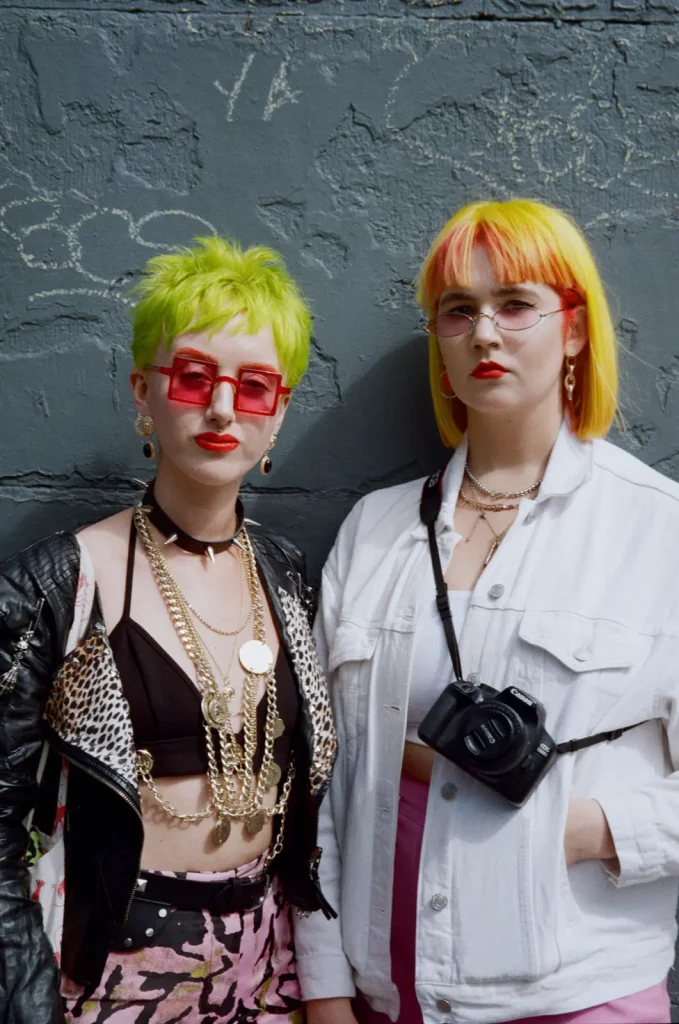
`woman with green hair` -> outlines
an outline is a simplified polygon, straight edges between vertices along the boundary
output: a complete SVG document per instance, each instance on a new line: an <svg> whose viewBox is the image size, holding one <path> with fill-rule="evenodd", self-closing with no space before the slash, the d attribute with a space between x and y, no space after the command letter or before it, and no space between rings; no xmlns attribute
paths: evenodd
<svg viewBox="0 0 679 1024"><path fill-rule="evenodd" d="M584 235L565 213L535 201L477 202L458 211L435 239L420 274L418 298L427 315L431 395L442 440L455 453L434 476L377 492L362 499L343 525L324 570L317 637L330 677L340 743L337 766L321 816L322 884L340 919L301 919L296 927L298 970L310 1024L505 1024L668 1024L670 1011L666 980L674 955L679 867L679 602L679 486L604 439L617 408L617 343L601 279Z"/></svg>
<svg viewBox="0 0 679 1024"><path fill-rule="evenodd" d="M291 925L292 908L333 913L318 887L317 813L335 758L335 735L324 680L309 631L310 604L303 557L294 545L246 518L239 493L244 476L258 464L264 475L291 397L308 364L310 313L278 254L266 248L245 249L214 236L181 253L153 258L146 267L134 315L132 389L144 454L157 460L156 474L138 505L75 533L59 533L20 552L0 567L0 1019L22 1024L55 1024L63 1019L85 1023L154 1024L161 1021L302 1022Z"/></svg>

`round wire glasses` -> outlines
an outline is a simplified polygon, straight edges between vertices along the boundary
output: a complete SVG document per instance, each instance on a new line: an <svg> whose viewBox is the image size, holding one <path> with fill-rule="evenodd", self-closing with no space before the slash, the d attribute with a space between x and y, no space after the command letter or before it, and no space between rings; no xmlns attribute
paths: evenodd
<svg viewBox="0 0 679 1024"><path fill-rule="evenodd" d="M430 332L441 338L448 338L457 337L472 331L482 317L490 319L498 329L508 331L522 331L536 326L545 318L567 310L574 307L568 306L544 313L531 306L506 306L492 314L482 313L472 315L455 310L440 313L429 321L426 326Z"/></svg>

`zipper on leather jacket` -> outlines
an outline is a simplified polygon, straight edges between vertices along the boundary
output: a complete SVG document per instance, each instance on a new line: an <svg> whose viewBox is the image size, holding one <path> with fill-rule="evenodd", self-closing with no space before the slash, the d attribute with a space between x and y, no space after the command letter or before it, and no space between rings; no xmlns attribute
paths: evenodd
<svg viewBox="0 0 679 1024"><path fill-rule="evenodd" d="M31 624L28 629L23 631L13 645L13 654L12 661L8 670L0 679L0 697L13 691L17 683L20 667L34 637L45 602L45 598L41 598L38 604Z"/></svg>

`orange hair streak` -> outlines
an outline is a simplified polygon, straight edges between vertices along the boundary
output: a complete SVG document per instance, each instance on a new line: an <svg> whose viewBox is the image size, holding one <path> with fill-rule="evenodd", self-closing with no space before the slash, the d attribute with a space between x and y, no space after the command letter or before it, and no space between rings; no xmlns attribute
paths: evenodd
<svg viewBox="0 0 679 1024"><path fill-rule="evenodd" d="M582 439L606 436L616 415L618 384L618 346L603 285L590 248L576 224L562 211L532 200L514 199L504 202L477 202L463 207L449 220L434 242L418 276L417 300L431 319L437 315L440 295L453 286L469 287L471 254L474 246L479 244L485 247L498 280L504 284L532 281L550 286L570 301L585 304L587 313L589 343L576 361L576 400L570 410L571 424L577 436ZM438 428L444 444L453 448L460 442L466 423L466 409L462 404L441 394L441 379L444 369L437 338L430 333L429 346L430 386Z"/></svg>

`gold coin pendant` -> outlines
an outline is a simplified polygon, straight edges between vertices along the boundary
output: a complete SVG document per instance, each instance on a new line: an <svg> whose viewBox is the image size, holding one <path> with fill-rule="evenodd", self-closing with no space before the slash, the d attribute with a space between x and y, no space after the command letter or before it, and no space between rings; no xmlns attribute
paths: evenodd
<svg viewBox="0 0 679 1024"><path fill-rule="evenodd" d="M268 771L266 781L267 789L278 785L281 779L282 774L280 766L277 763L273 762Z"/></svg>
<svg viewBox="0 0 679 1024"><path fill-rule="evenodd" d="M247 817L245 824L248 833L253 836L259 833L263 828L266 822L266 815L264 811L259 811Z"/></svg>
<svg viewBox="0 0 679 1024"><path fill-rule="evenodd" d="M285 724L282 718L278 717L274 720L273 729L273 735L274 739L278 739L284 734L285 730Z"/></svg>
<svg viewBox="0 0 679 1024"><path fill-rule="evenodd" d="M217 729L221 728L226 723L229 714L228 709L227 702L222 694L203 697L203 713L206 720L211 727Z"/></svg>
<svg viewBox="0 0 679 1024"><path fill-rule="evenodd" d="M239 652L239 661L244 670L255 675L263 675L270 672L273 667L273 655L271 650L267 644L261 641L251 640L241 646Z"/></svg>
<svg viewBox="0 0 679 1024"><path fill-rule="evenodd" d="M231 832L231 821L227 818L220 818L213 830L213 838L216 845L221 846L228 840Z"/></svg>

